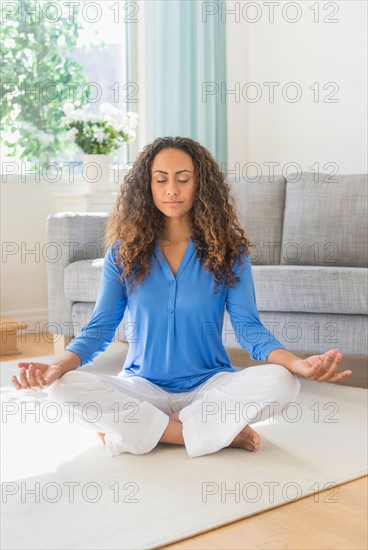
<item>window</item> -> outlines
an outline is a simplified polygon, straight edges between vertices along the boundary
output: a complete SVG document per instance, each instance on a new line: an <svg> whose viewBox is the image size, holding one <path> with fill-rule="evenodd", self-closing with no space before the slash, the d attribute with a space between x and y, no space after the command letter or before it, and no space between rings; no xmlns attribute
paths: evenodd
<svg viewBox="0 0 368 550"><path fill-rule="evenodd" d="M75 175L81 175L83 152L74 145L68 148L66 144L70 142L55 119L59 110L62 117L62 107L66 100L65 90L73 101L73 88L77 91L76 85L69 82L79 82L76 66L80 65L80 74L91 87L91 96L88 101L90 112L97 112L101 104L106 102L126 112L124 85L126 81L126 43L125 26L121 24L125 0L110 0L63 2L58 6L54 2L22 0L18 5L19 10L3 14L2 56L5 61L5 70L3 74L3 95L8 103L2 104L9 115L2 124L1 147L2 169L6 163L16 164L20 173L22 161L27 170L42 158L60 165L67 162L79 163L74 169ZM5 142L19 140L20 135L29 145L28 157L22 160L20 156L24 148L15 152ZM110 159L113 163L125 164L127 160L126 144ZM37 91L37 84L42 93L32 99L31 91ZM37 114L42 110L45 126L43 127ZM74 39L74 47L67 52L66 44L71 44ZM38 139L38 145L31 142L35 135ZM37 62L43 71L37 74ZM22 109L27 110L23 116L18 116ZM74 5L79 5L79 12L75 13ZM28 92L22 98L22 88ZM62 90L60 96L53 92ZM79 93L84 88L79 85ZM21 99L17 104L16 96Z"/></svg>

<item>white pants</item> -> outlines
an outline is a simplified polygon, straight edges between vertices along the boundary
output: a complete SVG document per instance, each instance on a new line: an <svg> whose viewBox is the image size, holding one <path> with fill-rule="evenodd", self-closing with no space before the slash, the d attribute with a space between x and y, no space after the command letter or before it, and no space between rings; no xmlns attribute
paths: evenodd
<svg viewBox="0 0 368 550"><path fill-rule="evenodd" d="M106 448L109 455L114 456L124 452L135 454L144 454L152 450L158 443L169 422L169 415L178 411L182 426L184 442L188 454L191 458L213 453L229 445L239 432L248 424L258 422L282 413L283 407L296 398L300 390L300 383L297 377L285 367L277 364L266 364L246 368L235 372L222 372L216 374L192 391L177 393L169 392L139 376L124 376L123 372L116 376L89 373L80 368L66 373L48 388L48 396L50 400L68 408L70 418L71 408L74 413L74 420L98 431L105 433Z"/></svg>

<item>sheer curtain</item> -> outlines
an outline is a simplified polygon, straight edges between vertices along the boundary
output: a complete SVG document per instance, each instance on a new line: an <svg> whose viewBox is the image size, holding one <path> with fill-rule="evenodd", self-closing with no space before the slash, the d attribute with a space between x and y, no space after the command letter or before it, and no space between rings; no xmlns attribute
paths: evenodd
<svg viewBox="0 0 368 550"><path fill-rule="evenodd" d="M189 137L198 141L208 149L220 165L227 162L227 115L226 102L221 99L221 89L226 83L225 23L221 21L220 2L200 2L188 0L144 0L146 1L126 2L139 8L126 26L127 46L127 77L131 91L136 91L132 101L128 101L128 110L137 111L140 117L137 142L130 145L130 158L131 162L140 149L155 138L165 136L178 136ZM207 9L206 4L211 4L210 13L205 13Z"/></svg>

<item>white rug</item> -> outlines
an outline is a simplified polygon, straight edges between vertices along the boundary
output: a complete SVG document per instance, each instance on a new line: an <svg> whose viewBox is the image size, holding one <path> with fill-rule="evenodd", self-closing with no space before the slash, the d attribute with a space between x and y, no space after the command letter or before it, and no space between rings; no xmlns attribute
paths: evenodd
<svg viewBox="0 0 368 550"><path fill-rule="evenodd" d="M1 548L9 549L155 549L312 494L331 487L328 498L331 503L339 500L337 485L367 474L367 390L300 379L302 385L296 406L288 407L288 416L276 416L273 423L267 421L253 426L262 437L260 450L256 454L231 447L203 457L189 458L184 447L160 443L153 451L144 455L122 454L111 459L94 432L63 419L55 424L42 417L48 392L18 391L12 389L10 376L18 371L17 361L1 362L2 408L2 523ZM90 371L103 368L109 373L118 372L125 358L126 348L123 344L112 343L108 350L97 359L94 366L84 367ZM49 363L55 356L23 359ZM23 418L21 414L31 410L40 412L40 418L30 415ZM297 412L300 418L294 422Z"/></svg>

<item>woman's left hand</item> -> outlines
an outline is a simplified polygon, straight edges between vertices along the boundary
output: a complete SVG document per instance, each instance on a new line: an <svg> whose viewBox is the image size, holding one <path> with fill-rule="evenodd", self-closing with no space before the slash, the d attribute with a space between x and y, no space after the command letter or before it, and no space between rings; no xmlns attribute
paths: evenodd
<svg viewBox="0 0 368 550"><path fill-rule="evenodd" d="M351 374L352 370L346 370L340 373L336 374L336 372L340 365L342 357L342 354L335 348L321 355L314 355L304 359L296 360L293 366L293 373L318 382L335 382Z"/></svg>

